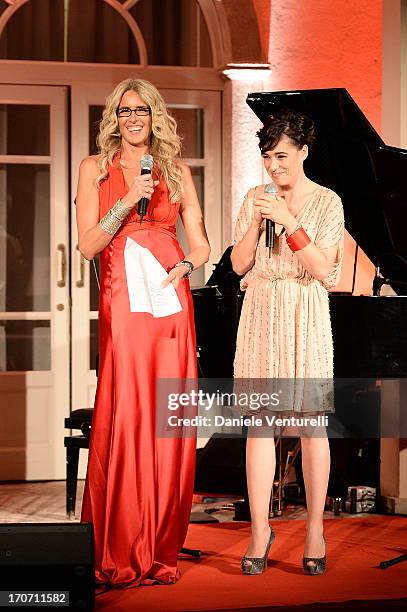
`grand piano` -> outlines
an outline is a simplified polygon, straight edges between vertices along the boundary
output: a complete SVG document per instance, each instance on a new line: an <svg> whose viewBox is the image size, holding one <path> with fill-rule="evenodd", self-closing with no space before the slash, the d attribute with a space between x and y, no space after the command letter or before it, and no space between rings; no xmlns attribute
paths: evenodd
<svg viewBox="0 0 407 612"><path fill-rule="evenodd" d="M356 426L354 439L331 440L331 450L337 451L337 462L333 461L330 487L332 495L344 492L349 479L350 464L345 465L347 456L350 460L353 452L360 458L364 448L365 460L360 466L360 477L366 485L379 487L380 437L380 395L368 382L378 380L407 378L407 182L407 151L386 145L346 90L332 89L250 93L246 102L263 123L275 107L282 106L307 114L316 122L317 142L306 162L305 170L308 176L317 182L331 188L341 196L344 208L346 229L378 269L371 296L353 296L351 288L347 294L330 293L330 305L334 339L334 366L336 379L367 379L365 394L348 385L337 393L344 419L350 416L346 412L373 419L373 434L363 432ZM236 333L243 297L239 289L239 279L230 268L230 247L224 254L205 287L193 290L201 377L232 377ZM203 453L197 467L197 481L204 480L205 464ZM380 296L381 285L385 283L392 287L396 295Z"/></svg>

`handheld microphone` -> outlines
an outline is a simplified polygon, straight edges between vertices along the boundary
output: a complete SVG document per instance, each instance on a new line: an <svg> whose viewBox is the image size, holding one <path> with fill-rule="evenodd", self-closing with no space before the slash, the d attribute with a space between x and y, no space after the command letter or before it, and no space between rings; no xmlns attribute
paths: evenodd
<svg viewBox="0 0 407 612"><path fill-rule="evenodd" d="M152 156L146 153L140 160L141 171L141 175L150 174L152 170L154 161ZM138 203L138 213L140 217L140 225L142 222L143 218L146 214L149 201L147 197L142 197Z"/></svg>
<svg viewBox="0 0 407 612"><path fill-rule="evenodd" d="M266 243L266 247L268 247L269 251L269 258L271 255L271 251L274 245L275 237L275 222L269 219L266 219L266 235L265 239ZM265 185L264 192L274 195L276 197L278 194L278 187L273 183Z"/></svg>

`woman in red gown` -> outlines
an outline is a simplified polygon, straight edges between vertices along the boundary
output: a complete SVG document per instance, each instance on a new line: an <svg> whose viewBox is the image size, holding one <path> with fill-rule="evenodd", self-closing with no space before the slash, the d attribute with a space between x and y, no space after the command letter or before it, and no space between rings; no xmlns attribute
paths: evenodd
<svg viewBox="0 0 407 612"><path fill-rule="evenodd" d="M81 162L77 196L77 220L80 252L89 260L100 252L101 274L99 317L99 341L100 363L81 521L94 523L96 582L116 586L175 582L179 577L177 557L186 535L192 500L195 462L195 437L161 438L156 435L156 381L160 378L196 378L196 356L192 298L187 278L191 271L208 260L209 249L200 208L190 171L179 159L180 143L174 119L169 116L162 97L153 85L145 81L128 79L117 86L107 100L98 137L99 155L86 158ZM146 258L162 271L161 290L170 291L178 306L168 314L143 306L139 291L151 288L151 269L146 264ZM182 219L191 251L185 257L176 238L176 220L179 212ZM151 174L140 174L140 161L147 153L152 155L154 162ZM141 224L137 204L143 196L149 200L146 214ZM137 259L128 260L129 246L137 250ZM138 285L131 284L136 276Z"/></svg>

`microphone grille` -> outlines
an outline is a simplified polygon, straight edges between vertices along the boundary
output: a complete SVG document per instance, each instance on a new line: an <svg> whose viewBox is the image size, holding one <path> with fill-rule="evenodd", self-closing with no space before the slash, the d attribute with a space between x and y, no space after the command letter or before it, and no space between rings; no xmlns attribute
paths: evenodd
<svg viewBox="0 0 407 612"><path fill-rule="evenodd" d="M148 154L145 154L141 159L140 163L141 169L142 170L149 170L151 171L153 167L154 161L152 156Z"/></svg>
<svg viewBox="0 0 407 612"><path fill-rule="evenodd" d="M273 183L269 183L271 184L266 184L264 189L265 193L269 193L273 195L277 195L278 194L278 190L277 186Z"/></svg>

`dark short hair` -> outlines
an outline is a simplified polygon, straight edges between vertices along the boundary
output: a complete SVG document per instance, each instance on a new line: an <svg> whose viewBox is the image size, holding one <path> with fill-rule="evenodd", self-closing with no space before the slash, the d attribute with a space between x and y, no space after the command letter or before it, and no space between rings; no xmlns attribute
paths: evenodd
<svg viewBox="0 0 407 612"><path fill-rule="evenodd" d="M277 145L283 135L289 137L295 146L300 149L306 144L310 149L315 141L315 126L313 121L305 115L288 109L284 107L277 107L269 116L263 126L257 133L259 140L259 147L262 153L266 151L271 150Z"/></svg>

